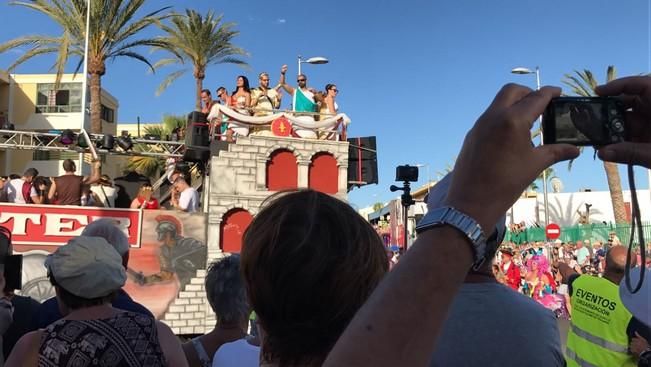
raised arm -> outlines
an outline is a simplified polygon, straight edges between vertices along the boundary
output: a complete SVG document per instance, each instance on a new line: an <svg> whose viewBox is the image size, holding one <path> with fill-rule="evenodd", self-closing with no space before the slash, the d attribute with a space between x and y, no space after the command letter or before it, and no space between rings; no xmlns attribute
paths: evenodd
<svg viewBox="0 0 651 367"><path fill-rule="evenodd" d="M332 350L323 366L424 366L428 364L449 307L473 260L474 248L466 235L452 226L444 225L423 231L412 247L382 282L353 319ZM486 232L492 230L500 217L542 170L558 161L576 157L580 151L575 147L561 144L533 147L530 138L533 121L542 113L552 97L560 95L560 88L545 87L535 92L525 87L511 84L502 88L487 111L482 115L467 135L456 164L446 204L476 220ZM490 179L492 183L485 185L476 185L477 180ZM503 141L510 141L506 150Z"/></svg>
<svg viewBox="0 0 651 367"><path fill-rule="evenodd" d="M54 177L52 177L51 180L51 184L48 195L48 199L51 203L52 202L55 200L56 194L56 181Z"/></svg>
<svg viewBox="0 0 651 367"><path fill-rule="evenodd" d="M281 73L279 81L279 83L285 91L286 91L291 95L295 94L294 93L294 88L286 83L286 73L288 68L287 65L283 65L281 69Z"/></svg>
<svg viewBox="0 0 651 367"><path fill-rule="evenodd" d="M99 182L101 178L101 163L99 160L95 160L91 165L91 176L85 177L84 179L84 183L89 185L92 184Z"/></svg>

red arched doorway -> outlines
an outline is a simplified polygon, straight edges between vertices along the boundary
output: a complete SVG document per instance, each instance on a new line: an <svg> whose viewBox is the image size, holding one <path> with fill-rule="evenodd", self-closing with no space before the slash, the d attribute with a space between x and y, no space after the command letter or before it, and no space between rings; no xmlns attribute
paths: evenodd
<svg viewBox="0 0 651 367"><path fill-rule="evenodd" d="M220 231L220 247L223 252L236 253L241 253L243 234L251 222L253 217L247 210L238 208L229 211L223 216Z"/></svg>
<svg viewBox="0 0 651 367"><path fill-rule="evenodd" d="M336 194L338 191L338 170L337 161L330 153L318 153L313 156L309 169L309 188L318 191L329 194Z"/></svg>
<svg viewBox="0 0 651 367"><path fill-rule="evenodd" d="M272 152L270 159L267 163L266 172L266 185L269 191L277 191L291 189L296 189L298 186L298 168L296 158L292 152L288 150L283 149Z"/></svg>

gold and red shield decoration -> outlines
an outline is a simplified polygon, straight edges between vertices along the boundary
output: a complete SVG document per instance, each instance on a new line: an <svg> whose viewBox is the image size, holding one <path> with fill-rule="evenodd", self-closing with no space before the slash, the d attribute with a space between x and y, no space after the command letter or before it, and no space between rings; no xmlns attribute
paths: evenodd
<svg viewBox="0 0 651 367"><path fill-rule="evenodd" d="M271 125L271 129L274 135L277 136L284 136L282 137L290 136L291 132L291 124L287 118L283 117L279 117L273 121Z"/></svg>

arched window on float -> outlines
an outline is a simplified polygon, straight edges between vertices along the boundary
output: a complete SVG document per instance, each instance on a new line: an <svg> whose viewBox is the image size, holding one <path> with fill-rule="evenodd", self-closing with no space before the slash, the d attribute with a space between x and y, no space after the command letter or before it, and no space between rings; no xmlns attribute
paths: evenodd
<svg viewBox="0 0 651 367"><path fill-rule="evenodd" d="M246 210L240 208L236 208L225 213L222 219L220 230L220 247L223 252L232 253L241 253L243 236L245 231L251 223L253 216Z"/></svg>
<svg viewBox="0 0 651 367"><path fill-rule="evenodd" d="M313 155L309 168L309 178L308 187L314 190L329 194L336 194L338 191L338 163L332 154L323 152Z"/></svg>
<svg viewBox="0 0 651 367"><path fill-rule="evenodd" d="M271 191L276 191L292 189L296 189L298 186L298 167L296 158L291 151L284 149L274 151L271 155L270 159L267 163L266 172L266 187Z"/></svg>

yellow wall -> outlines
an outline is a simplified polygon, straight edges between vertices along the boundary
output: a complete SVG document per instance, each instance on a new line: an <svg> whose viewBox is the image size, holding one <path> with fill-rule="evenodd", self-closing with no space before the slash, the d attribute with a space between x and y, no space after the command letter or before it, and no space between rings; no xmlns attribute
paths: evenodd
<svg viewBox="0 0 651 367"><path fill-rule="evenodd" d="M35 114L35 110L37 90L37 84L14 84L13 107L13 122L17 130L21 130L21 125L25 125L33 114Z"/></svg>
<svg viewBox="0 0 651 367"><path fill-rule="evenodd" d="M5 84L0 79L0 112L2 112L6 118L7 116L8 118L8 114L9 108L8 110L9 102L9 84Z"/></svg>

